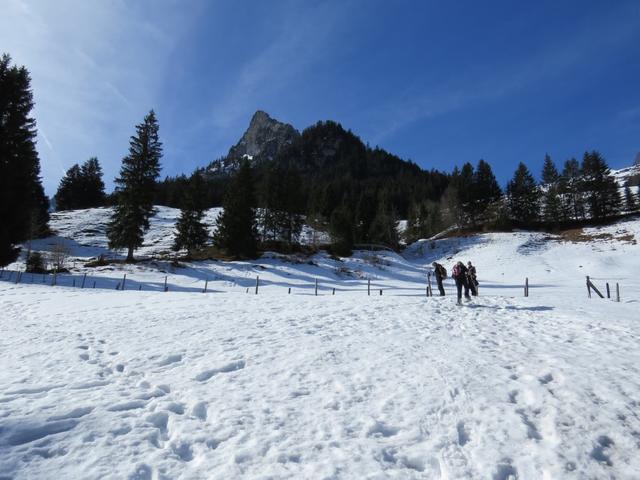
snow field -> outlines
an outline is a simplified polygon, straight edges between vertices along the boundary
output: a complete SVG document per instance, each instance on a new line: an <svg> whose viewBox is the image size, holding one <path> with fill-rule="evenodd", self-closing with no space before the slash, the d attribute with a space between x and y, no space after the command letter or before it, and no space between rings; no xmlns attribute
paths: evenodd
<svg viewBox="0 0 640 480"><path fill-rule="evenodd" d="M589 241L573 243L542 233L516 232L417 242L402 252L357 252L352 258L334 259L323 253L307 258L268 254L252 262L193 262L177 268L162 260L88 268L83 263L107 251L104 230L105 208L56 215L52 223L59 236L33 242L33 249L48 252L62 239L71 251L71 274L59 275L56 288L26 274L18 285L3 272L0 289L0 478L130 478L134 479L253 478L411 478L476 479L638 478L640 438L640 361L638 316L640 220L629 220L607 227L583 230ZM448 297L424 297L426 274L435 259L451 270L454 260L471 261L478 267L481 296L463 307L456 307L451 280L445 281ZM160 208L140 254L153 255L169 251L177 210ZM622 303L586 297L586 274L604 291L604 282L622 285ZM530 279L530 298L521 296L525 276ZM86 272L88 287L95 281L96 288L77 288ZM114 290L126 272L126 291ZM260 295L253 295L256 275L260 276ZM10 268L24 270L24 258ZM371 280L372 296L366 296L367 280ZM165 274L171 289L162 292ZM316 278L320 296L313 296ZM208 279L208 294L200 293Z"/></svg>
<svg viewBox="0 0 640 480"><path fill-rule="evenodd" d="M369 296L249 295L231 292L220 295L95 290L85 291L2 282L0 288L3 313L0 324L0 474L17 478L490 478L633 478L640 471L639 446L640 357L635 303L542 301L538 298L481 297L472 304L456 308L453 297Z"/></svg>

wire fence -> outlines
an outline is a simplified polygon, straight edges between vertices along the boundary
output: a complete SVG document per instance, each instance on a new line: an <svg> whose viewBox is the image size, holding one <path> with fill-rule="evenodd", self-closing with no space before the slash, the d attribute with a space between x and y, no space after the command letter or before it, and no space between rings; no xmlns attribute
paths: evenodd
<svg viewBox="0 0 640 480"><path fill-rule="evenodd" d="M180 282L174 282L171 275L163 275L151 280L148 274L141 278L125 273L120 276L91 275L87 273L54 272L42 273L34 273L17 270L0 269L0 282L19 284L32 284L79 289L96 289L121 291L218 293L237 292L257 295L266 291L284 293L291 295L311 295L315 296L336 295L347 293L371 296L417 296L424 297L439 296L438 289L434 289L431 273L425 276L424 283L404 281L404 285L390 285L382 279L362 279L321 281L317 278L310 281L293 283L262 279L259 275L234 278L215 276L200 278L180 276ZM621 302L621 288L619 282L611 283L607 279L586 276L586 298L606 298ZM531 289L539 289L551 286L541 284L533 285L526 276L522 282L492 284L487 282L480 286L479 291L494 291L498 289L513 292L512 296L530 297ZM444 286L447 295L456 294L456 286L446 282ZM595 281L602 287L596 286Z"/></svg>

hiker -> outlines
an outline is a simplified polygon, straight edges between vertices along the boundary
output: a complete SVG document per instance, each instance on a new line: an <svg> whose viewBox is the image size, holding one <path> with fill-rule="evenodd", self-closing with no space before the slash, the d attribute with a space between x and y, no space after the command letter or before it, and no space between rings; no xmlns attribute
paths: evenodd
<svg viewBox="0 0 640 480"><path fill-rule="evenodd" d="M457 301L458 305L462 304L462 288L464 287L466 300L471 300L469 293L469 285L467 279L467 269L461 261L458 261L454 266L452 272L452 276L455 280L457 291Z"/></svg>
<svg viewBox="0 0 640 480"><path fill-rule="evenodd" d="M434 273L438 288L440 296L445 296L445 291L443 285L443 281L447 276L447 272L445 268L440 264L436 262L433 262L432 265L434 269Z"/></svg>
<svg viewBox="0 0 640 480"><path fill-rule="evenodd" d="M469 260L467 266L467 279L472 296L478 296L478 286L479 284L477 280L476 268L472 264Z"/></svg>

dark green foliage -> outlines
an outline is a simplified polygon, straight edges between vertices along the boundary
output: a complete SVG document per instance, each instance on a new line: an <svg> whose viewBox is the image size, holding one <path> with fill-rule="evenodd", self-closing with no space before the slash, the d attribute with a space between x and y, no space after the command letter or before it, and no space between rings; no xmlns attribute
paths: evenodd
<svg viewBox="0 0 640 480"><path fill-rule="evenodd" d="M48 233L48 200L44 193L40 178L40 164L35 144L36 140L36 122L30 115L34 105L30 82L30 75L25 67L10 66L11 58L5 54L0 59L0 265L6 265L16 259L19 252L18 244L27 239Z"/></svg>
<svg viewBox="0 0 640 480"><path fill-rule="evenodd" d="M62 178L55 196L56 210L82 209L103 206L105 202L104 184L102 179L103 173L97 158L93 157L88 160L80 167L77 163L71 167Z"/></svg>
<svg viewBox="0 0 640 480"><path fill-rule="evenodd" d="M542 195L542 217L545 222L552 223L562 220L564 216L562 199L560 195L560 175L551 157L547 153L543 165L541 186L544 192Z"/></svg>
<svg viewBox="0 0 640 480"><path fill-rule="evenodd" d="M303 223L302 215L303 209L300 177L297 171L277 164L270 164L264 173L259 189L261 210L259 216L260 229L264 241L285 242L289 246L298 241Z"/></svg>
<svg viewBox="0 0 640 480"><path fill-rule="evenodd" d="M27 258L26 263L26 272L33 273L46 273L46 266L45 261L43 257L40 252L31 252Z"/></svg>
<svg viewBox="0 0 640 480"><path fill-rule="evenodd" d="M538 220L540 207L539 202L540 193L538 187L534 178L524 163L520 162L512 180L508 183L507 188L508 206L511 218L516 221L525 224L530 224Z"/></svg>
<svg viewBox="0 0 640 480"><path fill-rule="evenodd" d="M553 185L559 183L560 176L558 171L553 161L550 156L546 153L543 167L541 181L542 185Z"/></svg>
<svg viewBox="0 0 640 480"><path fill-rule="evenodd" d="M176 252L185 248L190 256L196 249L202 248L206 244L208 237L207 229L203 222L204 212L203 196L204 188L204 180L199 173L194 173L189 180L188 184L183 193L183 199L180 216L176 224L177 232L173 247Z"/></svg>
<svg viewBox="0 0 640 480"><path fill-rule="evenodd" d="M107 234L109 241L109 247L115 249L127 249L127 261L133 261L133 251L142 245L144 233L149 227L149 221L154 212L153 202L156 180L160 172L160 159L162 155L162 146L158 134L159 127L154 111L152 110L145 117L143 122L136 126L136 135L131 137L130 142L129 153L123 160L120 175L115 181L116 185L116 205L107 229Z"/></svg>
<svg viewBox="0 0 640 480"><path fill-rule="evenodd" d="M398 245L397 221L386 197L382 194L378 202L378 208L369 228L369 233L368 238L370 243L379 244L395 249Z"/></svg>
<svg viewBox="0 0 640 480"><path fill-rule="evenodd" d="M625 208L627 212L632 212L638 209L638 201L636 197L631 190L630 186L626 185L624 190L625 200Z"/></svg>
<svg viewBox="0 0 640 480"><path fill-rule="evenodd" d="M329 231L332 241L332 250L334 254L342 256L347 256L351 255L354 244L354 218L352 210L346 205L342 205L333 211L330 218Z"/></svg>
<svg viewBox="0 0 640 480"><path fill-rule="evenodd" d="M405 161L379 148L369 148L359 138L336 122L326 121L305 129L299 137L276 157L274 162L299 171L303 203L308 214L319 214L326 218L345 202L357 209L362 197L373 198L375 207L379 195L385 195L391 208L401 217L407 215L410 205L418 201L430 199L436 201L441 195L448 183L447 175L435 171L427 172L411 162ZM364 224L373 220L370 214L361 208ZM358 233L366 237L369 228L358 228Z"/></svg>
<svg viewBox="0 0 640 480"><path fill-rule="evenodd" d="M438 203L430 201L427 201L412 205L409 214L405 236L406 243L410 243L422 239L428 238L440 232L443 228L443 223L441 209Z"/></svg>
<svg viewBox="0 0 640 480"><path fill-rule="evenodd" d="M562 196L562 216L563 220L572 219L577 220L585 218L584 198L582 185L583 181L581 168L579 163L574 157L565 162L559 182L559 192Z"/></svg>
<svg viewBox="0 0 640 480"><path fill-rule="evenodd" d="M585 152L582 164L582 177L583 175L582 187L585 195L591 218L601 219L619 213L621 205L621 198L619 193L618 186L605 160L600 153L596 151Z"/></svg>
<svg viewBox="0 0 640 480"><path fill-rule="evenodd" d="M487 220L486 210L501 198L502 192L489 163L481 159L478 163L472 179L472 190L473 194L472 201L472 222L475 223L479 220Z"/></svg>
<svg viewBox="0 0 640 480"><path fill-rule="evenodd" d="M218 229L214 237L216 245L230 255L237 258L255 258L257 251L257 239L255 205L256 205L254 180L251 167L248 162L244 161L232 179L226 193L223 204L224 210L218 219Z"/></svg>
<svg viewBox="0 0 640 480"><path fill-rule="evenodd" d="M558 185L550 185L543 195L543 204L542 215L545 222L552 223L559 222L564 218L563 205L562 199L558 192Z"/></svg>

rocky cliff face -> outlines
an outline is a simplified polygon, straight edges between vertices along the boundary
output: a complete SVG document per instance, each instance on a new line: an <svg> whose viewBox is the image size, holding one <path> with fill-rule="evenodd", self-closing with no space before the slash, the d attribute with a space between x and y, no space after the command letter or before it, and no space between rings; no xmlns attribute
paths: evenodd
<svg viewBox="0 0 640 480"><path fill-rule="evenodd" d="M208 170L210 174L226 174L233 173L238 167L241 160L245 158L254 164L259 162L272 160L283 148L290 144L300 136L299 132L292 126L278 121L269 116L266 112L258 110L253 116L249 126L237 144L230 149L226 157L211 164Z"/></svg>

